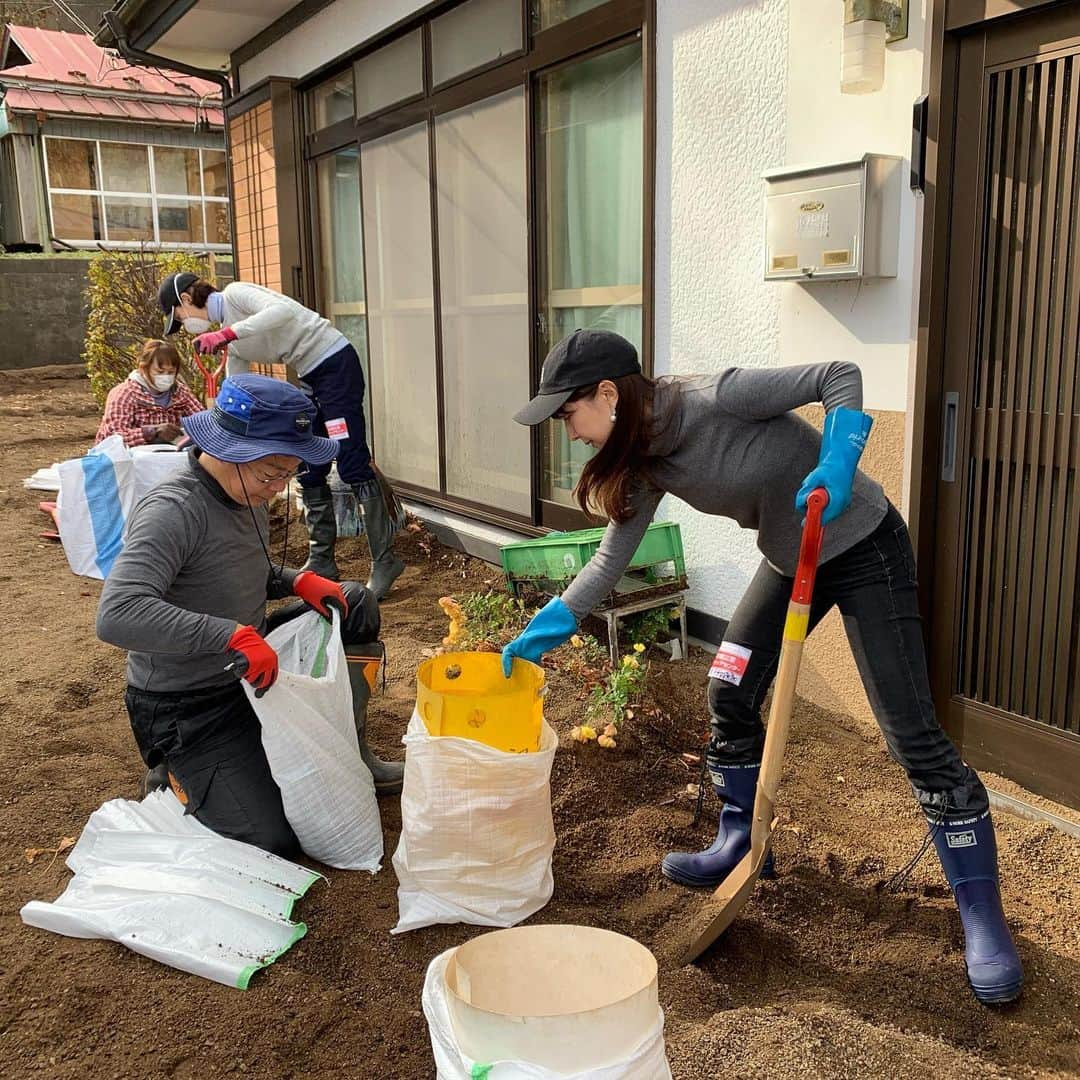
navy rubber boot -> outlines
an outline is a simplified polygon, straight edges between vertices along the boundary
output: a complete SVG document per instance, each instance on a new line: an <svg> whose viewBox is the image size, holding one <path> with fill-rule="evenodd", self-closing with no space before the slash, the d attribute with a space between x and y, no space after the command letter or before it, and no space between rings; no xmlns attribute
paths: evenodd
<svg viewBox="0 0 1080 1080"><path fill-rule="evenodd" d="M1023 981L1022 966L1003 913L998 883L996 840L991 815L987 812L975 821L942 823L934 832L934 843L956 901L965 935L965 956L968 978L977 999L983 1003L994 1004L1010 1002L1019 996Z"/></svg>
<svg viewBox="0 0 1080 1080"><path fill-rule="evenodd" d="M699 853L672 852L663 857L661 868L664 876L680 884L697 887L716 887L749 851L754 801L760 762L749 765L720 765L710 763L709 768L715 791L724 803L720 816L717 838L710 847ZM775 877L772 852L770 850L760 876L768 878Z"/></svg>

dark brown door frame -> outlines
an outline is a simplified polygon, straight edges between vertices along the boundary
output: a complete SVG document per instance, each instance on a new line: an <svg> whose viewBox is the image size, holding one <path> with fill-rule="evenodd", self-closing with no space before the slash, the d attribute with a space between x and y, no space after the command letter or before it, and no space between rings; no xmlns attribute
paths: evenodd
<svg viewBox="0 0 1080 1080"><path fill-rule="evenodd" d="M927 634L931 633L934 583L937 558L935 529L944 427L944 374L948 328L946 318L950 250L954 239L950 210L954 193L955 156L959 130L971 120L957 116L961 42L965 34L1000 20L1021 19L1035 10L1069 6L1074 0L931 0L926 158L926 183L922 211L922 245L912 437L912 460L909 521L919 565L920 598ZM1051 755L1062 754L1070 759L1064 773L1070 774L1073 757L1080 761L1073 739L1066 740L1059 732L1024 720L1019 726L1013 718L987 709L987 728L1025 730L1030 738L1016 740L1016 758L1010 761L1012 775L1036 791L1043 787L1045 763ZM1071 795L1052 779L1050 795L1080 805L1080 793ZM974 766L992 765L969 746L961 747ZM933 671L938 708L943 704L939 671ZM932 658L943 650L931 634L928 653Z"/></svg>

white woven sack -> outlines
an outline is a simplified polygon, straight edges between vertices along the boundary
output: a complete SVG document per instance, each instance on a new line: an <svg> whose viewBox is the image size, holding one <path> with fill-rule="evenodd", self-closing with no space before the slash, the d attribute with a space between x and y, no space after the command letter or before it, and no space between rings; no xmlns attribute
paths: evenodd
<svg viewBox="0 0 1080 1080"><path fill-rule="evenodd" d="M487 1080L670 1080L672 1076L666 1055L663 1031L663 1011L651 1031L644 1032L637 1046L620 1062L569 1074L554 1072L541 1066L521 1061L504 1060L489 1062L477 1062L465 1055L457 1043L446 998L446 968L456 949L450 949L439 955L429 964L422 993L422 1005L429 1027L429 1033L437 1069L436 1080L470 1080L481 1075Z"/></svg>
<svg viewBox="0 0 1080 1080"><path fill-rule="evenodd" d="M340 615L334 610L332 624L313 610L277 627L266 639L278 654L280 668L276 682L260 699L247 681L242 684L260 721L263 744L273 778L281 790L285 814L305 853L334 868L379 871L383 852L383 838L373 779L360 755L352 708L352 695L340 630Z"/></svg>
<svg viewBox="0 0 1080 1080"><path fill-rule="evenodd" d="M405 735L406 754L404 787L401 798L402 829L393 864L399 880L399 920L392 934L440 923L464 923L503 928L513 926L542 908L553 894L552 860L555 837L551 808L550 774L557 741L556 733L545 722L538 753L512 754L469 739L430 736L420 715L414 711Z"/></svg>

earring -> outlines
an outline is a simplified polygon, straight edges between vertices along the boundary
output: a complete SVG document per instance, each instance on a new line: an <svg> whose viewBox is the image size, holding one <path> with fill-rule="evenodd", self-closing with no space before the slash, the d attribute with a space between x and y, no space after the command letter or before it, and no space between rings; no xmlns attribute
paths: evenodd
<svg viewBox="0 0 1080 1080"><path fill-rule="evenodd" d="M616 420L616 412L613 410L610 415L610 420L613 424Z"/></svg>

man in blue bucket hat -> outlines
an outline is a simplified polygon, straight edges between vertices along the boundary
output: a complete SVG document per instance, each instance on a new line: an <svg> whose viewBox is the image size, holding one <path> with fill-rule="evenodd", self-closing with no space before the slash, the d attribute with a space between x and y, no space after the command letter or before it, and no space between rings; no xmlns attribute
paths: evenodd
<svg viewBox="0 0 1080 1080"><path fill-rule="evenodd" d="M136 742L148 769L146 788L171 786L188 811L217 833L284 855L296 854L297 844L263 751L259 722L238 680L247 679L260 695L271 691L278 672L277 657L264 635L310 608L329 618L331 605L339 607L348 665L360 748L381 795L400 791L404 766L376 758L366 744L366 712L370 690L359 657L368 656L381 628L376 597L358 581L335 582L313 573L284 568L288 521L280 560L271 559L268 503L309 466L330 462L338 448L332 440L313 434L315 407L299 389L277 379L246 374L225 379L213 408L185 418L181 424L193 443L186 471L154 488L137 506L128 521L124 547L105 582L97 617L98 637L128 650L126 702ZM266 601L293 595L299 600L266 617Z"/></svg>

